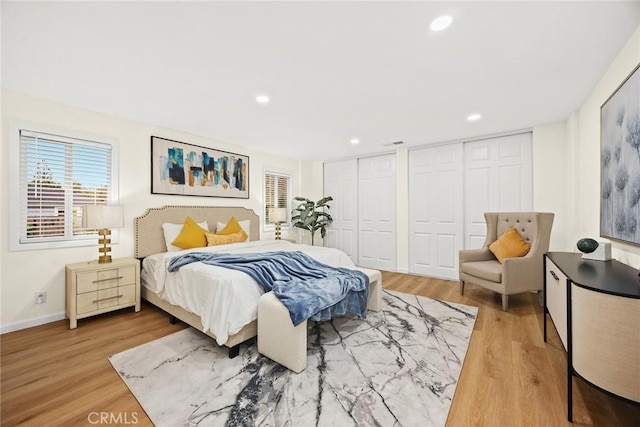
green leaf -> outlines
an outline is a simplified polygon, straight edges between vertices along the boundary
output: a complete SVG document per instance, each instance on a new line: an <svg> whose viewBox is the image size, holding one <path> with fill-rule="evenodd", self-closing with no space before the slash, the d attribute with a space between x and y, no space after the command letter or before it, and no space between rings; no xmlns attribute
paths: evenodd
<svg viewBox="0 0 640 427"><path fill-rule="evenodd" d="M326 204L334 199L330 196L328 196L321 199L317 202L317 206L320 207L326 207L324 206L330 207Z"/></svg>
<svg viewBox="0 0 640 427"><path fill-rule="evenodd" d="M323 238L326 236L326 227L330 225L333 221L332 217L323 209L330 209L329 202L334 199L330 196L326 196L315 202L309 199L297 195L293 200L300 202L292 211L292 216L291 221L293 227L309 230L311 234L311 240L313 245L315 232L319 229Z"/></svg>

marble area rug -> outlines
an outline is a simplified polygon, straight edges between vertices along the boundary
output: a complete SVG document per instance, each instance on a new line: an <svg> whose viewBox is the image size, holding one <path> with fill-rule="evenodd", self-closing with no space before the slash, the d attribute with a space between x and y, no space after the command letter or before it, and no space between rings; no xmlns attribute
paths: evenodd
<svg viewBox="0 0 640 427"><path fill-rule="evenodd" d="M214 340L192 328L187 329L112 356L108 359L157 427L195 426L441 426L445 424L477 314L477 307L444 302L407 294L384 291L381 312L369 312L365 321L344 317L321 323L310 322L308 337L308 367L298 375L257 353L256 345L243 346L238 357L229 360L227 348L218 347Z"/></svg>

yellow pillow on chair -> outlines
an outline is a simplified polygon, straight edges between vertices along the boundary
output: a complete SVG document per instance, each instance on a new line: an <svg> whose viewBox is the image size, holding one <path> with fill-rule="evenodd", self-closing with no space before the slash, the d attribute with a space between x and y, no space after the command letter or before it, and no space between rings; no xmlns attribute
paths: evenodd
<svg viewBox="0 0 640 427"><path fill-rule="evenodd" d="M524 256L530 251L531 245L524 241L516 229L512 227L508 229L494 242L489 245L489 249L496 257L499 262L502 263L504 259Z"/></svg>
<svg viewBox="0 0 640 427"><path fill-rule="evenodd" d="M205 235L208 231L201 227L191 218L187 216L181 232L171 244L182 249L188 249L207 246L207 240Z"/></svg>

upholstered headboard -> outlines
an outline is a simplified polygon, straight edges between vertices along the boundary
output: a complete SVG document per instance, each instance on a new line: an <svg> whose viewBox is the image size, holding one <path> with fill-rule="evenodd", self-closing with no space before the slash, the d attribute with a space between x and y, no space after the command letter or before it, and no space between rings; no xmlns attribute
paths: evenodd
<svg viewBox="0 0 640 427"><path fill-rule="evenodd" d="M134 218L135 258L143 258L153 254L167 251L162 227L162 223L169 223L182 224L188 215L197 222L206 221L214 233L217 222L228 222L233 215L238 221L250 220L250 240L259 240L260 234L259 216L252 210L241 207L181 206L173 205L147 209L145 213L140 216Z"/></svg>

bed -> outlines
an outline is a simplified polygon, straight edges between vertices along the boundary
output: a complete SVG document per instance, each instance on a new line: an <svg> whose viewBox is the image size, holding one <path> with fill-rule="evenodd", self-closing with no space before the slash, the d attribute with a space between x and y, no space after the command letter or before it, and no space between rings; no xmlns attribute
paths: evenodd
<svg viewBox="0 0 640 427"><path fill-rule="evenodd" d="M245 208L231 207L183 206L172 205L156 208L150 208L141 216L134 218L135 257L141 260L155 254L167 252L162 224L167 223L179 224L184 222L185 218L189 216L199 223L204 221L213 226L219 222L226 222L234 215L238 221L250 220L250 228L249 239L258 240L260 235L259 218L254 211ZM205 331L200 316L168 302L161 298L143 283L141 290L141 297L173 316L216 339L216 335L209 331ZM224 344L230 348L230 356L238 355L239 344L256 336L257 330L257 321L252 321L240 330L229 337Z"/></svg>
<svg viewBox="0 0 640 427"><path fill-rule="evenodd" d="M261 252L278 250L289 251L301 251L326 264L360 270L369 276L370 286L369 309L379 310L381 294L381 274L375 270L357 269L346 255L336 249L294 244L286 241L259 240L260 231L259 218L252 210L238 207L165 206L158 208L150 208L142 215L134 219L135 257L143 261L141 294L144 299L178 319L202 331L216 340L218 344L229 347L230 358L238 354L240 344L258 335L258 351L298 373L306 366L306 323L293 327L287 310L271 292L265 294L253 280L237 271L233 278L228 278L229 270L225 268L224 284L234 283L234 286L204 285L200 270L207 269L206 274L212 274L210 267L199 263L191 264L179 281L172 272L170 278L163 276L157 266L167 264L171 258L190 251L168 252L163 227L165 223L182 224L187 216L199 223L206 221L211 232L216 231L216 224L228 222L232 216L245 226L248 236L247 242L197 249L208 251L221 251L234 253ZM265 339L260 338L261 329Z"/></svg>

